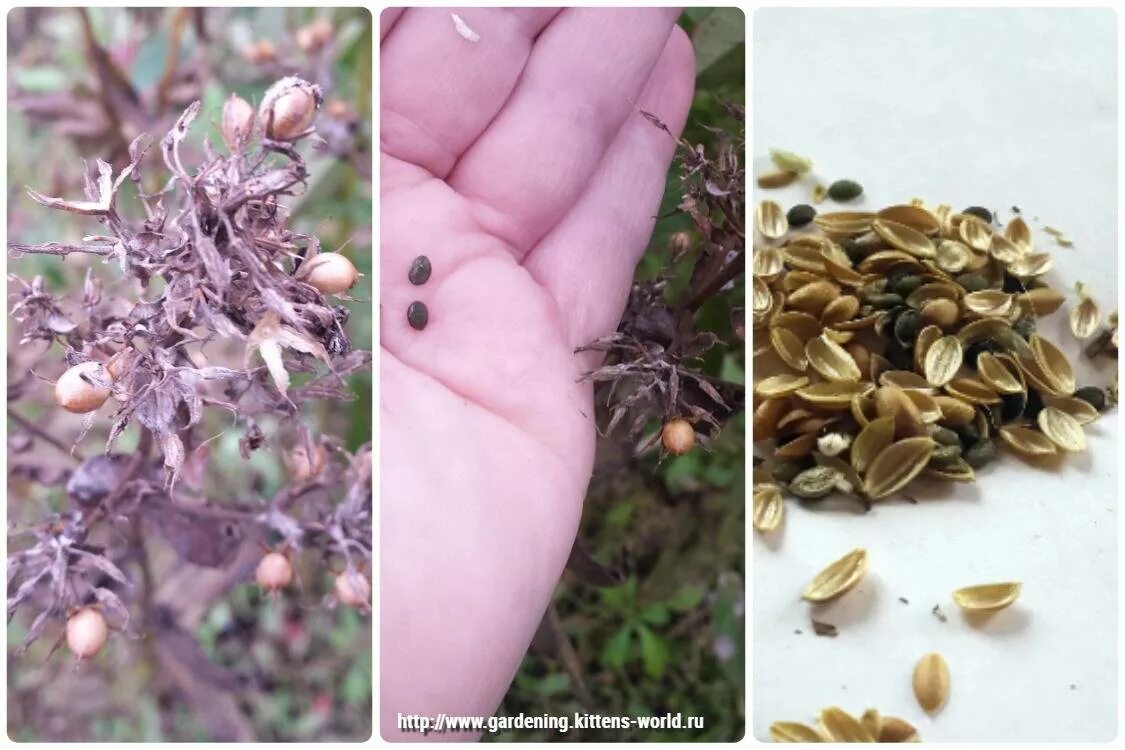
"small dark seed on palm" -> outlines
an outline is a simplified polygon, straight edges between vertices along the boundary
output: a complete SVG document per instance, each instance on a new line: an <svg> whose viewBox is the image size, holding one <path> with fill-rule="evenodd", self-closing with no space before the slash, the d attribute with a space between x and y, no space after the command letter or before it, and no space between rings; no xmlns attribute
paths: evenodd
<svg viewBox="0 0 1125 750"><path fill-rule="evenodd" d="M408 277L411 283L415 285L420 285L425 283L430 277L432 269L431 263L427 256L423 255L418 255L412 262L409 270Z"/></svg>
<svg viewBox="0 0 1125 750"><path fill-rule="evenodd" d="M411 327L417 330L421 330L425 328L428 322L428 310L424 303L417 301L410 303L407 312L407 318Z"/></svg>

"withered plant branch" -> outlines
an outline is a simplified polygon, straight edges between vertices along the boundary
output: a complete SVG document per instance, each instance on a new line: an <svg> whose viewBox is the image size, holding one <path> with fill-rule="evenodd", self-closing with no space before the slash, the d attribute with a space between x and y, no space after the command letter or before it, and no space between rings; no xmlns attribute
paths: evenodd
<svg viewBox="0 0 1125 750"><path fill-rule="evenodd" d="M34 423L13 410L8 408L8 417L37 438L42 440L56 448L63 453L76 462L80 462L84 460L82 456L76 450L68 446L60 440L49 434Z"/></svg>
<svg viewBox="0 0 1125 750"><path fill-rule="evenodd" d="M62 256L66 256L72 253L84 253L106 257L114 254L113 246L104 244L79 244L52 242L37 244L26 244L12 243L8 245L9 252L20 254L44 254Z"/></svg>
<svg viewBox="0 0 1125 750"><path fill-rule="evenodd" d="M156 97L156 111L158 115L164 112L168 102L168 95L178 66L181 41L185 26L190 19L191 9L186 7L180 7L174 15L170 32L163 73L158 85Z"/></svg>
<svg viewBox="0 0 1125 750"><path fill-rule="evenodd" d="M588 710L594 710L595 702L585 683L581 660L562 627L561 621L555 604L553 602L548 606L546 621L556 647L556 657L560 662L567 674L576 698L582 706Z"/></svg>
<svg viewBox="0 0 1125 750"><path fill-rule="evenodd" d="M743 274L745 270L745 249L739 251L735 258L723 266L718 274L714 278L707 282L683 302L683 307L688 310L694 312L708 299L712 297L725 285Z"/></svg>

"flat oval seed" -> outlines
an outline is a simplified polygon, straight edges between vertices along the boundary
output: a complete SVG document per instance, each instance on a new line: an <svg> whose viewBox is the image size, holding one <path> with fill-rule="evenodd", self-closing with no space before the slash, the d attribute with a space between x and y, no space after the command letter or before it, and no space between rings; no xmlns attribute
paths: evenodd
<svg viewBox="0 0 1125 750"><path fill-rule="evenodd" d="M425 304L419 301L415 301L410 304L407 311L407 319L410 326L417 330L421 330L425 328L428 323L428 310Z"/></svg>
<svg viewBox="0 0 1125 750"><path fill-rule="evenodd" d="M856 585L863 576L867 565L867 554L865 549L857 548L828 566L814 577L802 594L803 599L815 602L824 602L841 595Z"/></svg>
<svg viewBox="0 0 1125 750"><path fill-rule="evenodd" d="M423 284L430 278L432 270L431 262L426 255L418 255L412 262L408 274L408 278L411 283L415 285L419 285Z"/></svg>
<svg viewBox="0 0 1125 750"><path fill-rule="evenodd" d="M932 713L941 707L948 698L950 677L948 667L944 659L938 653L930 653L920 659L915 668L913 678L913 684L914 692L920 706L926 711Z"/></svg>
<svg viewBox="0 0 1125 750"><path fill-rule="evenodd" d="M836 201L845 202L856 198L863 193L863 187L855 181L844 179L832 183L828 189L828 196Z"/></svg>
<svg viewBox="0 0 1125 750"><path fill-rule="evenodd" d="M1021 584L1016 582L1008 583L989 584L966 587L953 591L953 599L961 608L972 611L991 612L1005 608L1014 602L1020 594Z"/></svg>

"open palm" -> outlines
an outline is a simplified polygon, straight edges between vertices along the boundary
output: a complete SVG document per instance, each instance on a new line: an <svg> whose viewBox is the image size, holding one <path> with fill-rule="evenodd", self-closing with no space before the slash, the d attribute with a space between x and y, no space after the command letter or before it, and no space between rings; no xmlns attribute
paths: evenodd
<svg viewBox="0 0 1125 750"><path fill-rule="evenodd" d="M693 52L671 9L458 9L466 27L459 31L448 8L387 11L382 18L381 249L381 719L383 737L397 737L397 714L491 715L503 696L558 581L575 535L593 460L595 435L591 387L577 381L597 360L573 354L575 347L614 330L627 297L634 267L650 235L675 143L637 112L653 112L677 133L684 123L693 88ZM429 256L434 273L421 287L409 283L407 270L418 255ZM416 300L428 307L430 323L421 331L409 326L405 310Z"/></svg>

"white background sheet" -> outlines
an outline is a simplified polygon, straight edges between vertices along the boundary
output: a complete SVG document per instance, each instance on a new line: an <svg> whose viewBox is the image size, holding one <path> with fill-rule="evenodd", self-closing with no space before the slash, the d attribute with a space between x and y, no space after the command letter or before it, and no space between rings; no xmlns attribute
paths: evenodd
<svg viewBox="0 0 1125 750"><path fill-rule="evenodd" d="M869 706L914 722L925 741L1107 741L1117 733L1117 412L1088 429L1089 453L1069 457L1056 472L1035 469L1006 452L971 485L942 485L914 493L922 502L880 504L868 515L787 505L784 527L769 540L753 539L753 733L765 740L772 720L813 721L820 708L835 704L857 715ZM754 174L767 170L769 146L811 156L825 181L851 177L865 185L865 199L849 204L861 211L920 196L929 204L985 205L1007 221L1015 204L1032 227L1037 248L1054 253L1050 283L1068 289L1083 280L1107 312L1117 307L1117 140L1116 17L1111 10L1031 9L765 9L755 13L751 59ZM869 549L869 572L859 587L815 614L840 628L838 638L815 637L799 592L820 568L856 546ZM981 625L969 623L949 598L959 586L1009 580L1024 582L1019 602ZM911 673L916 660L929 650L943 653L950 667L952 688L948 705L931 719L912 698ZM1065 308L1044 321L1039 329L1074 356L1079 347L1066 329ZM768 193L785 207L808 200L809 182ZM1063 229L1076 245L1062 249L1041 229L1045 223ZM1110 373L1080 366L1079 383L1106 384ZM941 623L930 611L938 603L949 620Z"/></svg>

